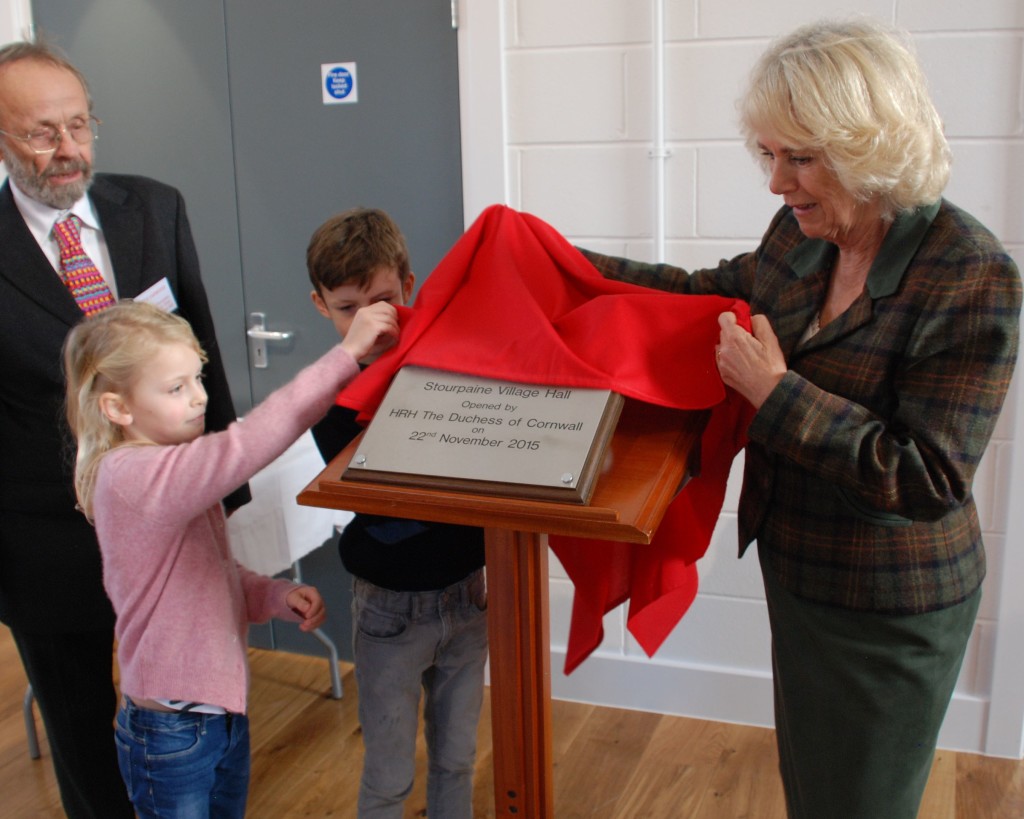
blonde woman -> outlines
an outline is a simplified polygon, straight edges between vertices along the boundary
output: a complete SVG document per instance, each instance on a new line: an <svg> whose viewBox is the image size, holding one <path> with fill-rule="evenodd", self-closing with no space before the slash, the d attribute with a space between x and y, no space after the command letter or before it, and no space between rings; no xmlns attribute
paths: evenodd
<svg viewBox="0 0 1024 819"><path fill-rule="evenodd" d="M767 171L769 188L784 201L757 249L711 269L691 272L586 253L603 274L668 291L741 297L751 305L754 334L738 329L732 314L723 314L717 355L720 374L757 410L749 427L739 514L740 552L757 540L772 631L777 737L789 816L804 819L915 819L938 737L978 609L986 559L972 489L973 476L995 426L1016 361L1021 290L1019 271L998 241L974 218L943 198L951 156L919 65L905 35L868 20L808 25L774 43L756 66L739 110L748 145Z"/></svg>

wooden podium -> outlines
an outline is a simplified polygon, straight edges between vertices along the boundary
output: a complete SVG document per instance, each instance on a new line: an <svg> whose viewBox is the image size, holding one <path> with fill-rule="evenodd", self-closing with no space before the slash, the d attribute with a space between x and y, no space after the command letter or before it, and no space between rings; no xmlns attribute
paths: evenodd
<svg viewBox="0 0 1024 819"><path fill-rule="evenodd" d="M552 750L548 576L548 553L542 534L558 534L642 544L649 543L668 505L685 480L689 459L696 450L708 413L668 409L627 399L589 505L584 505L342 480L341 476L354 453L358 437L297 496L300 504L389 516L485 527L495 804L497 817L553 818Z"/></svg>

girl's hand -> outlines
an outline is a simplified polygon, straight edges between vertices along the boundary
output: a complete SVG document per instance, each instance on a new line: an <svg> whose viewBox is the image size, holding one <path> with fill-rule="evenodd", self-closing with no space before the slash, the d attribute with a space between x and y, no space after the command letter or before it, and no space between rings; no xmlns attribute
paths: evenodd
<svg viewBox="0 0 1024 819"><path fill-rule="evenodd" d="M304 585L290 591L286 598L286 604L304 620L299 626L301 631L310 632L322 625L326 618L326 611L323 599L315 587Z"/></svg>
<svg viewBox="0 0 1024 819"><path fill-rule="evenodd" d="M748 400L755 409L759 408L787 371L787 366L776 336L766 316L757 314L751 318L752 334L739 327L733 312L724 312L719 316L720 340L716 348L716 360L723 382L736 390Z"/></svg>
<svg viewBox="0 0 1024 819"><path fill-rule="evenodd" d="M381 301L359 309L356 313L341 345L357 361L366 362L375 358L395 344L399 334L399 323L396 309L391 303Z"/></svg>

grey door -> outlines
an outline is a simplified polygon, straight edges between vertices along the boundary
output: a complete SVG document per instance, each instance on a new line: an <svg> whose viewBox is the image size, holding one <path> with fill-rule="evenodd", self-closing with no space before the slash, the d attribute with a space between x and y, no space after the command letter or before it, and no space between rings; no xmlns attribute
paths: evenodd
<svg viewBox="0 0 1024 819"><path fill-rule="evenodd" d="M382 207L395 218L410 244L413 269L425 277L462 231L456 41L448 2L416 0L360 0L338 3L310 0L260 3L261 12L252 14L253 0L227 0L227 50L240 220L241 255L247 312L266 313L268 327L295 332L293 343L268 345L268 367L251 371L254 397L259 401L299 365L308 362L337 340L331 325L313 310L303 261L310 233L329 215L356 205ZM321 89L321 64L355 62L359 101L351 104L324 104Z"/></svg>
<svg viewBox="0 0 1024 819"><path fill-rule="evenodd" d="M309 235L327 216L357 204L383 208L393 215L409 241L413 268L421 282L462 231L457 47L449 0L80 0L33 0L36 29L56 42L86 74L103 124L97 153L99 169L147 174L179 187L185 196L238 410L242 413L336 341L333 328L312 309L303 257ZM321 63L357 63L358 103L329 105L322 103ZM289 342L267 345L267 368L251 368L245 334L249 313L264 312L269 329L295 333Z"/></svg>
<svg viewBox="0 0 1024 819"><path fill-rule="evenodd" d="M312 309L303 256L310 233L329 215L355 205L382 207L393 215L409 241L413 268L421 281L462 232L456 37L447 0L32 0L35 27L63 48L88 77L102 127L96 153L99 170L146 174L177 186L185 197L237 409L242 413L336 341L332 326ZM349 656L348 580L332 547L324 547L303 560L303 575L325 594L330 618L326 627L344 656ZM340 62L357 64L358 103L323 105L320 64ZM251 368L245 334L249 313L263 312L269 329L295 333L290 342L267 345L267 368ZM318 643L292 629L277 629L278 641L291 648L320 654ZM264 629L254 633L256 644L267 645L273 637Z"/></svg>

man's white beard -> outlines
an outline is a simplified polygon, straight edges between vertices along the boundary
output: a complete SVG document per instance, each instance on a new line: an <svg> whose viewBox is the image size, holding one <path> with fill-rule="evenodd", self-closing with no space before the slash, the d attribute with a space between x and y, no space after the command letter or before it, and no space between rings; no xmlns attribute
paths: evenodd
<svg viewBox="0 0 1024 819"><path fill-rule="evenodd" d="M62 160L52 159L42 172L37 172L31 163L24 162L11 151L6 151L3 160L8 174L20 190L32 199L58 210L69 210L87 191L92 181L93 173L91 165L82 159L72 160ZM81 171L82 177L74 183L58 186L52 186L46 183L49 176L76 170Z"/></svg>

